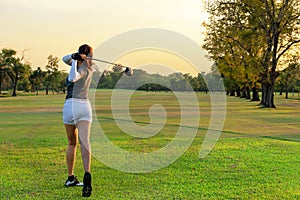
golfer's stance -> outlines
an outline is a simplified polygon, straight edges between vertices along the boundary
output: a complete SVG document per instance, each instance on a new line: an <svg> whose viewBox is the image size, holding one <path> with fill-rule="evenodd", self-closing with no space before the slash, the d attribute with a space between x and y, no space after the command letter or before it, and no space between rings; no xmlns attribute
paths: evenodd
<svg viewBox="0 0 300 200"><path fill-rule="evenodd" d="M86 57L93 57L93 51L91 47L85 44L80 46L78 52L64 56L62 59L65 63L71 66L70 71L66 80L67 90L66 100L65 101L63 111L63 120L68 139L68 146L66 154L66 158L68 173L68 178L64 186L76 186L79 182L74 174L74 166L76 154L76 148L78 140L78 135L80 140L82 157L85 173L84 172L82 195L84 197L90 197L92 190L90 168L91 158L90 135L90 130L92 119L92 111L90 103L88 99L88 92L92 78L92 74L93 72L91 59L86 59Z"/></svg>

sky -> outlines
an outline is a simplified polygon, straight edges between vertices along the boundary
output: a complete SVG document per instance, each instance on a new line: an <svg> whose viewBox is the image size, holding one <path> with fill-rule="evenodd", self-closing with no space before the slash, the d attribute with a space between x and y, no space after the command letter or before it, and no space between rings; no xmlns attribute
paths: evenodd
<svg viewBox="0 0 300 200"><path fill-rule="evenodd" d="M0 42L0 48L10 48L16 50L19 56L24 52L25 57L31 64L32 68L43 67L47 64L47 58L50 54L60 58L65 55L76 51L80 45L85 43L90 45L95 48L110 38L128 31L144 28L155 28L171 30L184 35L200 45L203 45L203 31L202 22L207 19L207 15L204 10L204 0L94 0L51 0L46 1L36 0L0 0L0 17L1 21ZM157 58L170 57L171 56L156 56L156 63L171 65L169 66L185 73L195 73L191 67L184 66L181 62L174 63L161 61ZM133 60L141 56L132 54L127 57L123 55L119 55L124 59L118 61L127 63L120 63L125 65L136 64ZM198 55L203 57L203 64L210 67L212 63L207 60L203 55ZM154 55L150 56L151 51L143 55L148 62ZM69 70L61 61L59 64L61 70ZM138 64L142 64L141 60Z"/></svg>

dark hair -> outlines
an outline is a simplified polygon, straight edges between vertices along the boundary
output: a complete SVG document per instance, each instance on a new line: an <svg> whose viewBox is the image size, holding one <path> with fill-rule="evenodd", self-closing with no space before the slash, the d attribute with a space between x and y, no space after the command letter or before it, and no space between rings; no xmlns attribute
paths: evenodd
<svg viewBox="0 0 300 200"><path fill-rule="evenodd" d="M92 50L92 49L89 45L85 44L83 45L81 45L78 50L79 53L81 54L85 54L87 57L89 55Z"/></svg>

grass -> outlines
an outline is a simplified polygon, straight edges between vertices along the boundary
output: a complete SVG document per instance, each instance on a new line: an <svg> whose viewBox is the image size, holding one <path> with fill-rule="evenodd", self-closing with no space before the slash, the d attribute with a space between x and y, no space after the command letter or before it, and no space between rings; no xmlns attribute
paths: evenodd
<svg viewBox="0 0 300 200"><path fill-rule="evenodd" d="M300 199L300 170L299 166L300 154L300 119L299 114L300 102L295 99L286 100L276 95L277 109L261 109L257 106L257 102L250 102L234 97L227 97L227 116L221 137L209 155L203 159L198 159L198 154L209 123L210 115L209 95L198 94L201 117L196 137L191 146L180 158L170 165L162 169L150 173L138 174L121 172L106 166L94 157L92 158L93 192L91 199ZM81 199L81 188L63 188L67 173L65 163L65 153L67 142L62 122L62 110L64 95L42 95L38 96L25 96L0 98L0 199ZM130 110L133 120L142 126L146 126L150 121L148 114L149 106L158 103L162 104L168 113L168 118L164 127L156 136L145 139L138 139L125 134L115 123L110 107L111 90L100 90L96 97L97 117L107 137L115 144L128 151L139 152L150 152L163 147L173 139L178 128L180 109L175 97L172 93L154 93L136 92L130 100ZM78 149L75 173L82 180L83 170L80 153Z"/></svg>

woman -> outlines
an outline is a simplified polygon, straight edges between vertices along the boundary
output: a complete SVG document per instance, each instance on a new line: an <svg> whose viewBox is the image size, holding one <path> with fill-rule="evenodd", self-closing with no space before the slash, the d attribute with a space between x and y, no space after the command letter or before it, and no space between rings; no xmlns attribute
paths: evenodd
<svg viewBox="0 0 300 200"><path fill-rule="evenodd" d="M66 100L65 101L63 111L63 118L68 140L68 146L66 154L66 159L68 171L68 178L64 185L68 187L77 185L80 183L74 175L74 166L76 154L76 148L79 136L81 147L82 158L85 172L84 174L82 196L89 197L92 191L90 169L91 157L90 134L90 128L92 120L92 112L90 103L88 99L88 92L92 78L92 74L93 72L91 59L86 59L86 57L93 57L93 49L88 45L85 44L80 46L78 52L64 56L62 59L65 63L71 66L70 71L66 80L67 90Z"/></svg>

